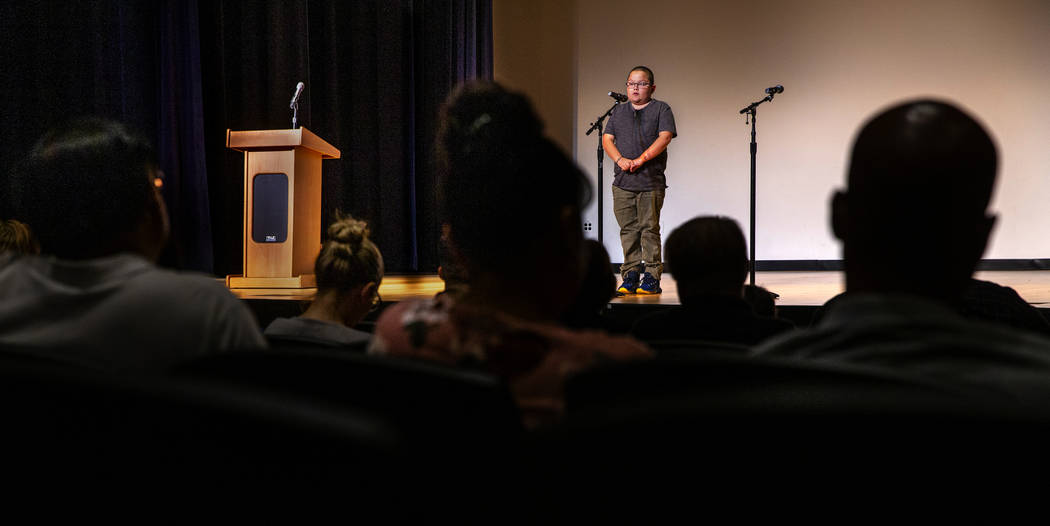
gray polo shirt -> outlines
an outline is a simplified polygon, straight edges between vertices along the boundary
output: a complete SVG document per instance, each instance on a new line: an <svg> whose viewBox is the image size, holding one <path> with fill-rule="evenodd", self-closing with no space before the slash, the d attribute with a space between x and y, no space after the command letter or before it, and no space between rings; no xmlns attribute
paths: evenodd
<svg viewBox="0 0 1050 526"><path fill-rule="evenodd" d="M667 103L653 99L649 104L640 110L635 110L630 103L624 103L614 108L603 133L614 136L617 148L625 158L632 159L639 157L658 137L661 131L670 131L673 138L677 136L673 112ZM619 166L614 164L614 178L613 185L625 190L634 191L646 191L666 188L665 172L667 161L667 153L666 149L633 173L623 171Z"/></svg>

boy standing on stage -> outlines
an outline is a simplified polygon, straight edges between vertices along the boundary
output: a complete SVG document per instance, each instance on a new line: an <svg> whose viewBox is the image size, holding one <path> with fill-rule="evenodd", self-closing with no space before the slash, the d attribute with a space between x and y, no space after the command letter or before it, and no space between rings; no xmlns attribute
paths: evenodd
<svg viewBox="0 0 1050 526"><path fill-rule="evenodd" d="M660 279L662 270L660 224L660 213L663 203L666 185L664 174L667 162L667 146L676 135L674 117L669 104L651 98L655 88L653 71L644 66L637 66L631 70L627 82L627 93L630 104L622 104L613 109L603 136L603 148L615 162L613 187L614 213L619 225L624 261L621 267L622 284L618 290L624 293L657 294L661 292Z"/></svg>

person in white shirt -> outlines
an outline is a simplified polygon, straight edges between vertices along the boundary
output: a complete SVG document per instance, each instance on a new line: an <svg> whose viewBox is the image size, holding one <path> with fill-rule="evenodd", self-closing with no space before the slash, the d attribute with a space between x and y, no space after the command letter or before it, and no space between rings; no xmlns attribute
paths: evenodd
<svg viewBox="0 0 1050 526"><path fill-rule="evenodd" d="M218 281L210 277L161 269L155 263L168 237L168 216L160 191L164 181L149 143L115 122L87 117L46 133L11 176L15 214L31 227L41 246L41 255L0 255L0 350L27 353L97 369L116 372L158 371L198 355L226 351L267 347L251 312Z"/></svg>

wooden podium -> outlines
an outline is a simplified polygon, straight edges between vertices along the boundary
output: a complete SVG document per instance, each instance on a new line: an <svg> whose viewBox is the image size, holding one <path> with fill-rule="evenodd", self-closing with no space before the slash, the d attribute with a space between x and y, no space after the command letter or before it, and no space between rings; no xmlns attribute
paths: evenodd
<svg viewBox="0 0 1050 526"><path fill-rule="evenodd" d="M340 151L307 129L301 127L296 129L243 131L227 131L227 147L244 153L243 275L228 275L225 282L229 288L307 288L316 286L312 267L321 247L321 188L322 160L340 158Z"/></svg>

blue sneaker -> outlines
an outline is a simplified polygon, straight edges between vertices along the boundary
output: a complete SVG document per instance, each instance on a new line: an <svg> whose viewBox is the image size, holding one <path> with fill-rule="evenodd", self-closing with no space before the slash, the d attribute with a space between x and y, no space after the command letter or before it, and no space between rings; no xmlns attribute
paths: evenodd
<svg viewBox="0 0 1050 526"><path fill-rule="evenodd" d="M628 271L624 276L623 282L617 290L618 292L626 294L634 294L639 286L640 274L636 271Z"/></svg>
<svg viewBox="0 0 1050 526"><path fill-rule="evenodd" d="M647 272L645 272L642 277L640 285L637 289L637 294L659 294L663 291L660 286L660 281Z"/></svg>

